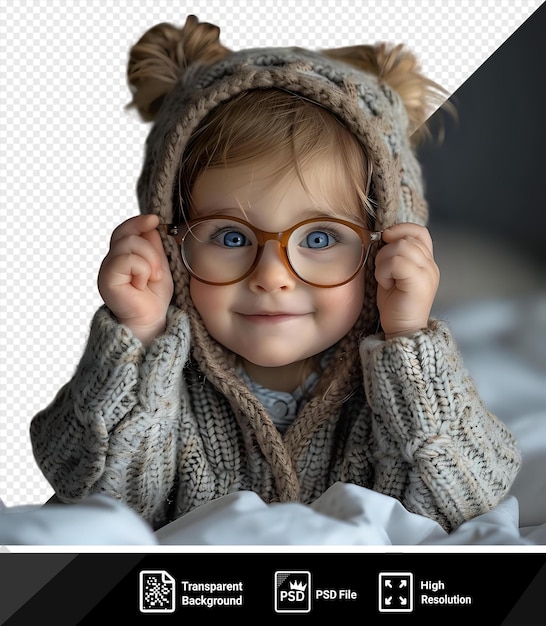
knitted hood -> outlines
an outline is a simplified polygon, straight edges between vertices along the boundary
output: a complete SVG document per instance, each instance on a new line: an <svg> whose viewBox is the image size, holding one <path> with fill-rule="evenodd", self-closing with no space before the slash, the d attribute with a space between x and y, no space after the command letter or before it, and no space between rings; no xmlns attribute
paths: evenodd
<svg viewBox="0 0 546 626"><path fill-rule="evenodd" d="M374 230L380 230L399 222L409 221L424 224L428 218L420 167L412 149L411 135L427 118L427 103L436 86L420 74L414 57L400 46L359 46L315 52L294 47L251 49L232 52L219 43L219 29L190 15L182 29L166 24L158 25L146 33L131 51L128 74L134 97L132 105L137 107L143 119L154 122L147 140L143 169L138 182L138 195L141 213L157 213L165 224L173 220L173 194L177 181L179 163L190 136L211 110L246 90L276 87L299 95L331 111L363 144L372 168L371 194L376 212ZM175 242L165 237L164 242L175 284L174 304L187 311L191 321L193 352L203 373L214 378L213 369L220 377L233 357L209 336L191 303L188 277ZM366 273L366 301L361 320L340 348L349 365L355 361L359 337L377 329L378 316L375 304L375 284L372 251Z"/></svg>

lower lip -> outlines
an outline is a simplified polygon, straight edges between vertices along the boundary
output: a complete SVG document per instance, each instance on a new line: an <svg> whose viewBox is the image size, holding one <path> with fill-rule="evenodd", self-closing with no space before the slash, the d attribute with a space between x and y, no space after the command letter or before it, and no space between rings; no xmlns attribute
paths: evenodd
<svg viewBox="0 0 546 626"><path fill-rule="evenodd" d="M281 315L242 315L243 319L250 322L260 324L277 324L294 320L304 317L298 314L283 314Z"/></svg>

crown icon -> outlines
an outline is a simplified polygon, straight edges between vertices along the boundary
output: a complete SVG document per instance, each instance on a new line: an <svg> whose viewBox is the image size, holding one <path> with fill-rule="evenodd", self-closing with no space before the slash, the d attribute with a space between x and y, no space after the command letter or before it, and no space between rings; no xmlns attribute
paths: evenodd
<svg viewBox="0 0 546 626"><path fill-rule="evenodd" d="M297 581L295 582L290 582L289 585L291 590L294 590L305 591L307 587L307 584L302 582Z"/></svg>

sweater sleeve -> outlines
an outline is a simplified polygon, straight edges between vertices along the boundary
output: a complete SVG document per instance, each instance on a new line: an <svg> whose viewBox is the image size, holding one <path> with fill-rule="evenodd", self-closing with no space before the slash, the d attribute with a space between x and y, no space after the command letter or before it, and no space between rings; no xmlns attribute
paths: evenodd
<svg viewBox="0 0 546 626"><path fill-rule="evenodd" d="M50 405L36 415L29 426L35 460L62 502L75 502L95 491L122 500L150 521L161 515L175 479L177 433L180 421L181 404L184 400L182 375L189 348L189 327L186 315L174 307L169 308L166 332L145 347L125 326L118 323L106 308L102 307L95 313L84 353L71 380L62 387Z"/></svg>
<svg viewBox="0 0 546 626"><path fill-rule="evenodd" d="M360 345L366 393L372 412L374 438L376 442L375 463L375 488L400 500L408 510L432 518L449 530L497 505L510 488L521 464L520 452L512 435L501 421L486 410L456 348L449 330L442 321L431 321L428 328L410 337L397 338L387 341L374 337L365 338Z"/></svg>

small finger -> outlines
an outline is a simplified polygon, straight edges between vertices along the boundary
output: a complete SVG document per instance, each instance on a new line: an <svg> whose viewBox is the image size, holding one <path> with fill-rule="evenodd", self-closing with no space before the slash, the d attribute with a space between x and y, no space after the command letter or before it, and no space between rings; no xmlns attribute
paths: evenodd
<svg viewBox="0 0 546 626"><path fill-rule="evenodd" d="M157 228L159 221L158 215L152 214L148 214L146 215L139 215L128 219L115 228L111 237L111 245L122 238L133 235L140 236Z"/></svg>
<svg viewBox="0 0 546 626"><path fill-rule="evenodd" d="M427 228L418 224L408 222L396 224L386 229L382 233L382 238L385 243L392 243L398 240L406 238L411 239L415 239L425 246L426 249L432 256L433 252L433 243L431 235Z"/></svg>
<svg viewBox="0 0 546 626"><path fill-rule="evenodd" d="M399 257L403 260L414 263L419 266L423 267L435 261L429 248L424 244L422 240L412 237L406 237L383 246L377 254L376 259L376 265L383 263L392 258Z"/></svg>
<svg viewBox="0 0 546 626"><path fill-rule="evenodd" d="M115 287L131 283L138 290L144 290L148 282L151 272L150 264L141 256L134 254L128 253L106 258L103 267L105 271L102 275L101 285L107 288Z"/></svg>
<svg viewBox="0 0 546 626"><path fill-rule="evenodd" d="M150 267L150 278L153 280L160 280L163 270L161 257L160 253L163 253L162 249L158 252L152 241L149 241L145 235L128 235L114 242L108 256L115 257L125 255L133 255L138 256L147 262Z"/></svg>

